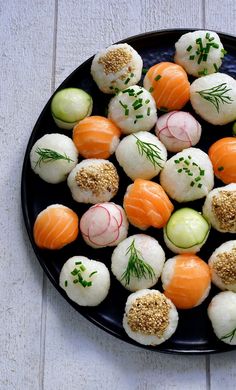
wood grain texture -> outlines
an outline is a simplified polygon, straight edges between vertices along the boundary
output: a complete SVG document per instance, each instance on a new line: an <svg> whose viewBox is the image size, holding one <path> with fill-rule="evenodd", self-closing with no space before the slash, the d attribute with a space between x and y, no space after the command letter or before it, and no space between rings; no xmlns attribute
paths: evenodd
<svg viewBox="0 0 236 390"><path fill-rule="evenodd" d="M0 69L0 117L1 151L0 155L1 167L0 206L0 241L0 263L1 267L0 278L0 321L1 325L0 334L0 390L6 390L39 389L40 349L41 312L42 298L42 272L34 255L24 228L20 200L20 189L21 171L24 153L32 128L50 93L52 54L52 30L51 21L53 17L54 9L47 1L33 2L29 1L5 1L0 3L0 28L1 46Z"/></svg>

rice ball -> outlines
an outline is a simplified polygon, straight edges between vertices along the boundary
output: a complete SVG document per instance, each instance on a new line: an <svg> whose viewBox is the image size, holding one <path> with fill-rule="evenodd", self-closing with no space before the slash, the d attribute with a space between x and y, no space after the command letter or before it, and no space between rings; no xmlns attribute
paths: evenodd
<svg viewBox="0 0 236 390"><path fill-rule="evenodd" d="M144 234L136 234L125 239L116 247L112 255L111 270L120 283L127 289L131 291L135 291L153 286L157 283L162 271L165 259L165 254L162 248L156 239Z"/></svg>
<svg viewBox="0 0 236 390"><path fill-rule="evenodd" d="M123 325L126 332L130 338L141 344L155 346L164 342L172 336L176 329L178 324L178 313L172 302L163 294L156 290L143 289L131 294L128 298L125 308L125 313L123 319Z"/></svg>
<svg viewBox="0 0 236 390"><path fill-rule="evenodd" d="M98 87L103 93L114 94L118 90L123 90L134 84L138 83L141 78L143 62L139 54L131 46L126 43L122 44L116 44L102 50L96 54L92 62L91 71L92 76Z"/></svg>
<svg viewBox="0 0 236 390"><path fill-rule="evenodd" d="M187 33L182 35L175 45L176 51L174 61L185 69L187 73L196 77L204 76L210 74L217 72L221 66L225 51L222 44L220 39L217 33L210 31L204 31L196 31Z"/></svg>
<svg viewBox="0 0 236 390"><path fill-rule="evenodd" d="M208 315L215 333L218 338L225 343L231 345L236 345L236 293L229 291L224 291L226 292L221 292L214 297L211 302L208 308Z"/></svg>
<svg viewBox="0 0 236 390"><path fill-rule="evenodd" d="M127 89L120 92L114 97L111 100L108 107L108 116L121 130L125 134L129 134L134 133L140 131L150 131L155 124L157 120L157 116L155 100L149 92L142 87L137 85L133 85Z"/></svg>
<svg viewBox="0 0 236 390"><path fill-rule="evenodd" d="M236 119L236 80L227 74L219 73L209 75L196 80L190 85L190 100L193 108L203 119L212 124L217 125L224 125Z"/></svg>
<svg viewBox="0 0 236 390"><path fill-rule="evenodd" d="M65 181L67 177L70 172L76 165L78 161L78 152L72 140L68 137L62 134L52 133L54 134L47 134L42 137L36 141L31 150L30 155L30 159L31 167L35 173L39 175L41 179L47 182L52 184L56 184Z"/></svg>
<svg viewBox="0 0 236 390"><path fill-rule="evenodd" d="M134 134L131 134L123 138L123 139L118 146L115 153L117 160L119 164L124 170L127 175L133 180L138 178L147 179L151 179L157 175L163 167L167 158L167 152L165 147L153 134L146 132L141 131Z"/></svg>

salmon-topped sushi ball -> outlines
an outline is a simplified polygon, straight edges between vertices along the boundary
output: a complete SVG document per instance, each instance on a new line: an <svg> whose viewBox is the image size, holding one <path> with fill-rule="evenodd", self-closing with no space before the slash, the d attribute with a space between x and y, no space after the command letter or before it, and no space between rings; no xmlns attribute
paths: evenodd
<svg viewBox="0 0 236 390"><path fill-rule="evenodd" d="M73 140L80 154L85 158L98 158L107 159L113 154L117 147L119 143L119 139L121 132L117 126L110 120L104 117L100 116L91 116L86 118L81 121L74 127L73 132Z"/></svg>
<svg viewBox="0 0 236 390"><path fill-rule="evenodd" d="M211 283L210 271L208 265L200 258L193 254L181 254L183 255L178 255L166 261L162 274L162 282L165 296L171 300L178 309L189 309L197 306L201 304L209 294Z"/></svg>
<svg viewBox="0 0 236 390"><path fill-rule="evenodd" d="M138 83L141 78L143 62L141 56L131 46L126 43L121 44L116 44L102 50L96 54L92 62L91 71L92 76L98 87L103 92L109 94L113 94L130 86Z"/></svg>
<svg viewBox="0 0 236 390"><path fill-rule="evenodd" d="M208 153L213 166L214 172L217 178L219 178L224 184L236 183L236 137L226 137L220 139L213 144L211 146Z"/></svg>
<svg viewBox="0 0 236 390"><path fill-rule="evenodd" d="M148 71L144 79L144 88L148 90L152 95L155 100L158 109L162 111L166 111L179 110L183 108L188 101L190 97L190 84L188 80L187 74L184 69L180 66L176 64L169 62L162 62L151 67Z"/></svg>
<svg viewBox="0 0 236 390"><path fill-rule="evenodd" d="M55 204L49 206L45 209L39 213L34 224L33 233L35 242L37 246L43 249L60 249L66 245L72 242L77 238L79 230L79 219L77 215L74 211L67 207L63 205L59 204Z"/></svg>

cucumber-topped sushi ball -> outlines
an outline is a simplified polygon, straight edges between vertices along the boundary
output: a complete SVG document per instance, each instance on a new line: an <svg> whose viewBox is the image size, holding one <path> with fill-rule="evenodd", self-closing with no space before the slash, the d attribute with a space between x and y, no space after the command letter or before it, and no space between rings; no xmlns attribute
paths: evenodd
<svg viewBox="0 0 236 390"><path fill-rule="evenodd" d="M236 233L236 183L233 183L226 186L213 189L207 196L205 202L203 206L203 213L204 217L208 220L215 229L221 232L226 233Z"/></svg>
<svg viewBox="0 0 236 390"><path fill-rule="evenodd" d="M72 140L68 137L64 135L55 133L53 134L47 134L40 138L33 146L30 153L30 157L31 167L34 171L37 174L46 182L54 184L59 183L66 180L67 177L70 172L76 165L78 161L78 152Z"/></svg>
<svg viewBox="0 0 236 390"><path fill-rule="evenodd" d="M134 133L140 131L150 131L155 124L157 120L156 105L154 100L150 93L143 88L134 84L133 86L126 89L120 92L114 97L110 101L108 109L108 116L121 130L125 134L129 134Z"/></svg>
<svg viewBox="0 0 236 390"><path fill-rule="evenodd" d="M119 164L124 170L127 175L133 180L138 178L147 179L151 179L159 174L164 165L167 158L167 152L165 146L158 140L156 136L148 132L141 131L134 134L131 134L123 138L123 139L118 146L115 153L117 160Z"/></svg>
<svg viewBox="0 0 236 390"><path fill-rule="evenodd" d="M215 73L198 79L193 82L190 87L190 100L193 108L203 119L212 124L217 125L224 125L236 119L236 80L224 73Z"/></svg>
<svg viewBox="0 0 236 390"><path fill-rule="evenodd" d="M169 196L179 202L186 202L191 201L205 197L213 187L214 183L214 175L211 162L207 154L198 148L187 148L170 158L165 164L160 175L160 183Z"/></svg>
<svg viewBox="0 0 236 390"><path fill-rule="evenodd" d="M120 90L126 89L126 88L139 82L141 78L143 62L139 54L128 44L124 43L125 44L119 44L113 45L103 50L96 54L92 62L91 71L92 76L98 87L103 93L113 94Z"/></svg>
<svg viewBox="0 0 236 390"><path fill-rule="evenodd" d="M57 92L54 96L51 103L51 110L53 118L58 127L65 129L72 129L76 123L83 119L91 114L93 105L93 101L91 96L82 89L74 88L67 88Z"/></svg>
<svg viewBox="0 0 236 390"><path fill-rule="evenodd" d="M213 298L208 308L208 315L213 327L214 332L219 339L223 342L230 345L236 345L236 293L230 291L226 291L218 294Z"/></svg>
<svg viewBox="0 0 236 390"><path fill-rule="evenodd" d="M144 288L148 288L153 286L157 283L162 271L165 259L165 254L162 248L156 239L144 234L136 234L125 239L116 247L112 255L111 270L121 284L127 289L131 291L136 291Z"/></svg>
<svg viewBox="0 0 236 390"><path fill-rule="evenodd" d="M236 292L236 240L232 240L226 242L221 245L214 251L209 259L208 263L211 271L212 282L218 287L222 290L230 290Z"/></svg>
<svg viewBox="0 0 236 390"><path fill-rule="evenodd" d="M224 49L219 37L217 33L210 31L204 31L196 31L187 33L181 36L179 40L175 44L176 51L174 61L185 69L187 73L196 77L199 77L214 73L218 71L222 63L222 60L226 52Z"/></svg>
<svg viewBox="0 0 236 390"><path fill-rule="evenodd" d="M164 342L172 336L176 329L178 324L178 313L173 303L163 294L157 290L151 289L143 289L131 294L128 298L125 308L125 313L123 319L123 325L126 332L130 338L141 344L155 346Z"/></svg>
<svg viewBox="0 0 236 390"><path fill-rule="evenodd" d="M67 260L63 266L60 275L59 282L62 289L64 289L69 298L81 306L98 306L106 297L110 287L110 275L106 266L101 262L89 259L83 256L74 256Z"/></svg>
<svg viewBox="0 0 236 390"><path fill-rule="evenodd" d="M172 252L177 253L195 253L199 251L206 241L208 237L210 229L210 226L207 221L200 213L193 209L189 208L183 208L174 212L171 216L166 225L164 229L164 240L167 246Z"/></svg>

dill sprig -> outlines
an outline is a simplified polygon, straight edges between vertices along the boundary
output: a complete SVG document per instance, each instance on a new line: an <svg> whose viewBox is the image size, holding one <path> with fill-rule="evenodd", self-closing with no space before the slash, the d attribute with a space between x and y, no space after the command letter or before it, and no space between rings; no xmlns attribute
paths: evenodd
<svg viewBox="0 0 236 390"><path fill-rule="evenodd" d="M216 109L219 114L220 104L220 103L225 104L232 104L233 100L227 93L233 89L229 88L228 88L226 83L223 83L218 85L211 88L199 91L196 91L202 98L210 102Z"/></svg>
<svg viewBox="0 0 236 390"><path fill-rule="evenodd" d="M69 158L66 154L63 155L51 149L45 148L39 148L39 146L36 150L36 152L39 156L39 158L35 164L35 168L38 164L40 167L41 162L47 163L50 162L62 159L67 161L69 164L69 162L73 162L73 160Z"/></svg>
<svg viewBox="0 0 236 390"><path fill-rule="evenodd" d="M138 151L141 156L145 155L147 159L151 162L155 169L157 165L158 166L161 168L163 168L163 167L158 160L163 160L160 155L160 149L157 145L150 143L142 141L136 136L133 134L137 141L136 142L137 148L138 146Z"/></svg>
<svg viewBox="0 0 236 390"><path fill-rule="evenodd" d="M230 332L222 337L221 336L221 340L223 340L229 338L230 338L230 343L232 341L236 333L236 328L234 329Z"/></svg>
<svg viewBox="0 0 236 390"><path fill-rule="evenodd" d="M129 259L127 267L125 271L122 275L121 280L125 279L125 285L129 284L131 276L138 277L136 278L141 279L143 276L146 280L147 277L152 279L155 277L155 273L153 269L150 265L145 262L140 251L136 249L135 244L135 240L134 238L131 244L128 248L126 252L126 255L130 254L129 255Z"/></svg>

